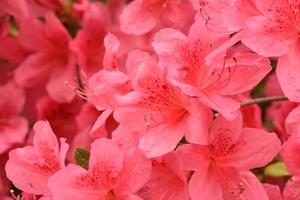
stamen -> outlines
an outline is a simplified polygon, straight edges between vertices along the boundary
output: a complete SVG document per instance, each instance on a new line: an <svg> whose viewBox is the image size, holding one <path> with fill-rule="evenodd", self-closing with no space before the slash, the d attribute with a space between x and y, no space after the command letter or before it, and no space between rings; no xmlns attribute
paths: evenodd
<svg viewBox="0 0 300 200"><path fill-rule="evenodd" d="M217 161L214 157L210 157L211 166L212 166L219 179L222 184L223 189L224 193L224 199L229 200L235 200L239 199L242 200L243 198L239 196L245 191L245 186L243 182L236 183L232 181L232 178L230 177L218 166Z"/></svg>
<svg viewBox="0 0 300 200"><path fill-rule="evenodd" d="M16 197L14 190L12 189L11 188L10 193L11 195L14 200L24 200L24 198L22 196L18 195Z"/></svg>
<svg viewBox="0 0 300 200"><path fill-rule="evenodd" d="M144 119L146 127L147 130L151 128L154 128L159 125L163 123L164 122L156 122L154 119L152 114L150 113L146 114L145 113Z"/></svg>
<svg viewBox="0 0 300 200"><path fill-rule="evenodd" d="M78 87L71 84L67 81L65 81L64 84L73 90L78 96L84 100L87 100L88 99L87 94L84 90L83 92L83 89Z"/></svg>

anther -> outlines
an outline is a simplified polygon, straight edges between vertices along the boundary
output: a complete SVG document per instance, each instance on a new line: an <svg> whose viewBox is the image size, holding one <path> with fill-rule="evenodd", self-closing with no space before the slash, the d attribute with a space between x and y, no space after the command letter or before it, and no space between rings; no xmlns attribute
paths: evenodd
<svg viewBox="0 0 300 200"><path fill-rule="evenodd" d="M151 123L149 122L144 123L146 124L146 127L149 127Z"/></svg>

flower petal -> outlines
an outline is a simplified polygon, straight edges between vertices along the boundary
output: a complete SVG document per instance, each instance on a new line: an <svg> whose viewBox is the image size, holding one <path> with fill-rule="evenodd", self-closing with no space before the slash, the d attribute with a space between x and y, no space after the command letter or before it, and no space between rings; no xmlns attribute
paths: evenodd
<svg viewBox="0 0 300 200"><path fill-rule="evenodd" d="M262 129L244 128L242 135L241 140L236 147L237 149L232 153L219 159L219 162L226 166L233 166L238 169L242 170L246 170L250 169L264 166L267 164L278 154L281 143L275 133L268 133Z"/></svg>
<svg viewBox="0 0 300 200"><path fill-rule="evenodd" d="M300 102L300 82L298 74L300 74L300 46L297 44L290 48L290 50L288 54L284 56L280 57L279 57L276 71L277 77L284 94L288 97L290 101Z"/></svg>

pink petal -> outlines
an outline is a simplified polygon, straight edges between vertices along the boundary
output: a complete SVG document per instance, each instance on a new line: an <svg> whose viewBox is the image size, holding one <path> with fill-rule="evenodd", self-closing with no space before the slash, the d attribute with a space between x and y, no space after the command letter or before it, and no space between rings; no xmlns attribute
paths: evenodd
<svg viewBox="0 0 300 200"><path fill-rule="evenodd" d="M266 183L264 183L263 186L270 200L283 200L280 189L278 185L273 185Z"/></svg>
<svg viewBox="0 0 300 200"><path fill-rule="evenodd" d="M189 196L187 188L188 184L184 182L169 169L161 167L158 167L154 168L152 173L151 180L147 183L146 187L149 188L149 196L158 200L189 200Z"/></svg>
<svg viewBox="0 0 300 200"><path fill-rule="evenodd" d="M105 52L103 60L103 68L106 69L115 69L117 66L118 68L117 58L117 54L120 44L120 43L117 37L110 33L108 33L104 39Z"/></svg>
<svg viewBox="0 0 300 200"><path fill-rule="evenodd" d="M100 70L91 77L88 82L89 91L88 92L88 99L98 110L109 109L114 108L114 102L113 100L115 95L121 95L126 94L129 90L128 81L128 76L124 73L117 71Z"/></svg>
<svg viewBox="0 0 300 200"><path fill-rule="evenodd" d="M139 147L145 154L148 158L160 156L174 150L179 141L181 140L184 135L184 131L186 127L185 123L179 122L174 124L168 123L163 123L153 128L149 128L149 129L146 133L140 140Z"/></svg>
<svg viewBox="0 0 300 200"><path fill-rule="evenodd" d="M156 33L153 40L152 45L155 51L158 55L159 57L159 62L163 67L170 68L174 68L178 67L180 63L178 63L179 60L181 56L180 48L187 46L187 42L188 42L187 36L180 32L174 29L169 28L165 28Z"/></svg>
<svg viewBox="0 0 300 200"><path fill-rule="evenodd" d="M274 5L274 1L272 0L266 0L262 1L258 0L253 0L252 2L254 3L258 10L259 11L263 14L267 16L270 14L271 14L272 10L269 9Z"/></svg>
<svg viewBox="0 0 300 200"><path fill-rule="evenodd" d="M209 164L209 151L207 147L206 146L189 144L183 144L185 145L180 145L177 150L179 154L179 156L182 161L183 168L187 170L197 171L201 171L204 168L208 168Z"/></svg>
<svg viewBox="0 0 300 200"><path fill-rule="evenodd" d="M54 175L50 177L48 182L48 186L52 193L53 197L53 199L76 200L80 200L85 199L94 200L105 199L106 193L105 193L100 190L93 189L92 185L90 185L86 182L83 181L82 178L86 173L87 175L87 171L81 167L73 164L69 164L65 169L59 171Z"/></svg>
<svg viewBox="0 0 300 200"><path fill-rule="evenodd" d="M282 146L280 152L281 156L282 156L284 161L286 165L288 170L291 174L299 176L300 174L300 168L299 170L300 162L300 156L298 153L300 149L300 140L298 136L291 135L289 138Z"/></svg>
<svg viewBox="0 0 300 200"><path fill-rule="evenodd" d="M56 136L52 130L50 125L49 122L45 121L40 121L36 122L33 128L35 133L34 135L33 144L35 152L41 159L43 159L45 155L45 151L51 150L51 153L55 154L53 155L58 155L59 151L58 141L57 140Z"/></svg>
<svg viewBox="0 0 300 200"><path fill-rule="evenodd" d="M241 141L237 144L236 151L223 157L218 158L219 162L226 166L233 166L238 169L242 170L246 170L260 167L264 166L270 162L277 154L281 145L280 141L277 137L275 133L269 133L261 129L244 128L242 134Z"/></svg>
<svg viewBox="0 0 300 200"><path fill-rule="evenodd" d="M300 102L300 82L298 74L300 73L300 46L298 45L293 45L295 46L291 47L289 52L286 56L279 57L276 72L278 79L279 82L284 94L288 97L290 101Z"/></svg>
<svg viewBox="0 0 300 200"><path fill-rule="evenodd" d="M133 83L131 84L134 86L138 85L137 83L139 78L146 77L156 76L159 70L157 62L153 59L149 53L144 51L138 50L132 50L127 56L126 65L127 73L130 79Z"/></svg>
<svg viewBox="0 0 300 200"><path fill-rule="evenodd" d="M69 148L69 146L66 142L66 139L64 138L60 138L60 149L59 154L60 164L61 168L64 168L65 167L65 163L67 152Z"/></svg>
<svg viewBox="0 0 300 200"><path fill-rule="evenodd" d="M9 153L9 159L5 165L5 169L7 177L13 182L15 186L23 191L30 193L37 194L51 194L47 186L47 183L49 175L44 173L37 163L39 162L35 156L34 158L34 148L27 146L29 147L20 148L13 150Z"/></svg>
<svg viewBox="0 0 300 200"><path fill-rule="evenodd" d="M6 151L14 145L19 143L19 144L23 143L26 136L29 128L27 119L26 119L22 117L17 117L9 119L9 121L5 126L1 125L0 128L0 154Z"/></svg>
<svg viewBox="0 0 300 200"><path fill-rule="evenodd" d="M135 151L137 152L133 155L126 158L124 164L124 172L123 170L124 176L124 182L126 185L126 189L129 189L132 193L136 193L139 189L143 187L148 180L150 179L152 166L151 164L151 160L146 158L144 154L139 151Z"/></svg>
<svg viewBox="0 0 300 200"><path fill-rule="evenodd" d="M119 106L135 106L140 102L142 98L140 94L138 92L134 91L130 92L127 93L127 94L120 96L122 95L116 95L114 100L115 100L116 105Z"/></svg>
<svg viewBox="0 0 300 200"><path fill-rule="evenodd" d="M27 19L20 22L20 29L19 36L18 38L22 46L29 50L34 51L42 50L46 50L49 44L47 40L47 38L45 38L45 33L44 26L42 22L36 19Z"/></svg>
<svg viewBox="0 0 300 200"><path fill-rule="evenodd" d="M242 115L240 114L234 119L230 121L226 119L221 115L219 114L215 120L214 121L212 126L210 130L209 140L209 144L216 144L215 148L218 148L218 144L220 143L222 139L229 138L229 140L230 140L228 145L233 145L237 143L241 138L242 134L243 121L242 120Z"/></svg>
<svg viewBox="0 0 300 200"><path fill-rule="evenodd" d="M46 24L45 31L45 37L48 41L49 43L52 47L50 48L53 48L58 51L62 51L63 52L68 50L69 46L69 42L71 39L71 37L66 29L60 20L56 16L54 13L50 12L45 15L45 26ZM51 50L53 49L48 49Z"/></svg>
<svg viewBox="0 0 300 200"><path fill-rule="evenodd" d="M299 135L300 133L300 106L298 106L290 112L288 116L286 117L285 122L285 128L288 134L295 135Z"/></svg>
<svg viewBox="0 0 300 200"><path fill-rule="evenodd" d="M48 74L50 70L49 68L53 67L53 66L50 61L49 63L49 56L43 53L37 53L31 55L19 65L15 72L14 79L18 84L22 86L31 87L41 83L48 77Z"/></svg>
<svg viewBox="0 0 300 200"><path fill-rule="evenodd" d="M236 0L231 7L227 8L222 16L224 17L224 21L229 30L233 32L237 31L245 27L247 21L250 17L255 16L260 14L255 5L254 1L242 0Z"/></svg>
<svg viewBox="0 0 300 200"><path fill-rule="evenodd" d="M248 20L247 25L249 27L244 30L244 36L242 40L243 43L258 54L268 57L272 57L279 56L286 54L289 50L291 45L295 42L295 38L287 33L266 32L265 27L266 26L270 23L265 17L259 16L257 17L252 17L252 18Z"/></svg>
<svg viewBox="0 0 300 200"><path fill-rule="evenodd" d="M234 120L232 119L236 118L238 109L240 108L240 104L235 100L231 97L227 96L224 96L214 92L211 93L201 94L198 98L200 102L209 107L217 111L229 120Z"/></svg>
<svg viewBox="0 0 300 200"><path fill-rule="evenodd" d="M198 17L200 18L195 17L195 21L190 28L188 36L188 42L191 47L196 44L197 45L202 47L204 52L210 49L213 49L226 41L227 41L227 32L228 31L224 32L222 25L218 24L218 28L220 28L221 29L217 31L215 27L209 27L206 20L203 19L203 17ZM214 2L212 1L208 3L212 4ZM201 36L205 35L206 37L204 38ZM217 0L218 1L213 1L215 2L219 1Z"/></svg>
<svg viewBox="0 0 300 200"><path fill-rule="evenodd" d="M103 138L95 140L96 141L91 144L90 158L89 163L89 167L90 169L97 168L104 168L108 167L112 171L111 176L115 176L119 174L123 168L123 161L124 163L123 153L117 144L116 144L111 140L104 138Z"/></svg>
<svg viewBox="0 0 300 200"><path fill-rule="evenodd" d="M225 74L228 68L232 69L228 73L227 81L226 79L227 85L223 88L221 88L220 93L224 95L232 95L241 93L247 91L251 89L259 83L270 71L272 69L269 60L263 57L258 56L255 54L250 53L246 54L243 54L239 56L235 57L236 62L232 60L226 63L225 70ZM227 77L224 74L222 75ZM250 77L252 78L245 78Z"/></svg>
<svg viewBox="0 0 300 200"><path fill-rule="evenodd" d="M243 190L244 190L240 196L240 197L244 199L259 200L269 200L269 199L262 185L254 174L251 173L253 172L246 171L242 171L244 172L239 172L240 179L243 184Z"/></svg>
<svg viewBox="0 0 300 200"><path fill-rule="evenodd" d="M294 177L288 181L284 189L283 195L284 193L284 199L287 200L296 200L300 199L300 189L299 191L300 184L300 180L298 178Z"/></svg>
<svg viewBox="0 0 300 200"><path fill-rule="evenodd" d="M13 2L9 0L2 0L1 3L1 9L3 9L3 10L11 15L12 15L16 18L20 20L26 18L28 18L30 16L28 6L26 1L24 0L17 0Z"/></svg>
<svg viewBox="0 0 300 200"><path fill-rule="evenodd" d="M25 103L25 93L23 89L23 88L18 85L13 81L9 81L4 84L5 85L0 85L0 94L1 98L0 103L1 111L2 111L0 115L3 117L5 117L9 118L10 116L19 115L19 114L23 109L23 107Z"/></svg>
<svg viewBox="0 0 300 200"><path fill-rule="evenodd" d="M191 199L192 200L222 200L223 198L222 189L220 184L217 178L212 173L211 169L207 168L202 168L201 171L198 171L193 174L189 183L189 192Z"/></svg>
<svg viewBox="0 0 300 200"><path fill-rule="evenodd" d="M148 32L155 27L158 21L158 19L156 15L149 9L145 8L142 7L142 2L144 1L134 1L130 3L123 9L123 10L120 16L120 27L123 32L128 34L141 35Z"/></svg>
<svg viewBox="0 0 300 200"><path fill-rule="evenodd" d="M52 99L58 102L71 102L73 99L75 95L75 91L69 87L66 83L67 82L72 85L75 85L74 81L74 77L76 77L75 72L75 66L72 65L67 67L67 65L61 65L58 62L58 66L55 66L56 68L52 70L52 72L49 78L48 84L47 84L46 88L48 92Z"/></svg>
<svg viewBox="0 0 300 200"><path fill-rule="evenodd" d="M196 101L191 101L186 109L187 109L188 114L186 124L187 122L187 130L185 134L185 137L188 142L198 144L206 144L209 142L207 141L208 135L208 131L212 121L213 116L212 115L212 111L209 109L203 106L199 101L195 100Z"/></svg>
<svg viewBox="0 0 300 200"><path fill-rule="evenodd" d="M104 111L101 114L94 123L91 130L90 131L89 135L93 138L98 138L105 137L107 134L106 127L105 127L108 117L112 114L112 110L108 109Z"/></svg>
<svg viewBox="0 0 300 200"><path fill-rule="evenodd" d="M127 196L123 196L121 197L127 200L144 200L140 197L135 195L125 195Z"/></svg>

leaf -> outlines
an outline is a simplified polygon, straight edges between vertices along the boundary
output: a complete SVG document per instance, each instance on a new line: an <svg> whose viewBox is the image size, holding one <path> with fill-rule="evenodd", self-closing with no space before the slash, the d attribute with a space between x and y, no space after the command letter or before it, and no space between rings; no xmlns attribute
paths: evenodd
<svg viewBox="0 0 300 200"><path fill-rule="evenodd" d="M77 148L74 155L76 163L85 169L88 169L89 167L89 162L90 152L88 150L81 148Z"/></svg>
<svg viewBox="0 0 300 200"><path fill-rule="evenodd" d="M281 162L277 162L269 165L265 168L264 173L267 176L278 177L285 176L289 176L291 175L287 172L286 167L284 163L285 162L279 161Z"/></svg>

